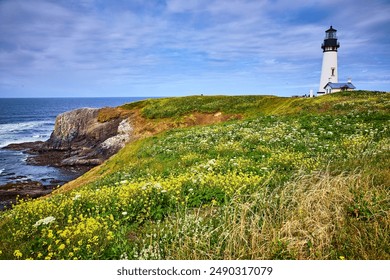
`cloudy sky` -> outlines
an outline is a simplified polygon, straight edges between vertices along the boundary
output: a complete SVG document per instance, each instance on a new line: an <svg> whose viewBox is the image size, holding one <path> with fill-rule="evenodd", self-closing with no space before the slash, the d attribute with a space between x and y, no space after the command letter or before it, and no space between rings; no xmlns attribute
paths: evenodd
<svg viewBox="0 0 390 280"><path fill-rule="evenodd" d="M20 97L171 96L197 94L272 94L283 96L308 93L310 89L318 90L322 58L321 43L330 24L336 29L341 47L338 53L340 83L350 77L357 88L390 91L390 0L172 0L0 0L0 97Z"/></svg>

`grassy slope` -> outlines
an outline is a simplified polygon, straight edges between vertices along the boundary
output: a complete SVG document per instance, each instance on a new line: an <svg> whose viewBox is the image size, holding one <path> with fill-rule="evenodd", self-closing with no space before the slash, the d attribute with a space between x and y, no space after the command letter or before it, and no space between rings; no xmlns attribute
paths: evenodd
<svg viewBox="0 0 390 280"><path fill-rule="evenodd" d="M384 94L364 91L357 91L352 94L350 93L342 93L331 95L326 95L319 98L310 99L294 98L287 98L272 96L196 96L169 98L152 99L130 103L120 107L121 110L138 111L145 120L141 125L148 127L181 128L183 119L196 112L208 114L214 114L220 112L229 116L241 115L246 119L254 118L257 116L276 115L274 116L294 115L343 114L355 111L360 111L364 112L374 110L380 114L386 114L390 109L388 94ZM122 169L126 166L132 153L139 148L140 142L130 144L117 155L105 164L94 169L85 175L66 185L61 189L66 191L80 186L88 182L94 181L97 177L104 176ZM106 115L101 118L110 119ZM157 130L158 134L165 130ZM170 126L166 126L167 122Z"/></svg>
<svg viewBox="0 0 390 280"><path fill-rule="evenodd" d="M65 186L49 198L21 204L9 212L2 214L0 226L0 258L80 258L84 259L153 258L183 259L278 258L321 259L349 258L356 259L389 258L389 154L389 121L390 97L388 93L354 92L329 95L314 99L284 98L269 96L196 96L177 98L154 99L127 104L121 107L121 113L137 114L143 126L164 128L154 130L154 136L140 139L128 145L105 163ZM187 128L190 116L201 113L209 116L213 123L216 112L232 117L230 121L210 126ZM47 225L33 226L38 220L52 215L57 220ZM101 120L109 119L113 113L106 111ZM160 132L172 127L177 129Z"/></svg>

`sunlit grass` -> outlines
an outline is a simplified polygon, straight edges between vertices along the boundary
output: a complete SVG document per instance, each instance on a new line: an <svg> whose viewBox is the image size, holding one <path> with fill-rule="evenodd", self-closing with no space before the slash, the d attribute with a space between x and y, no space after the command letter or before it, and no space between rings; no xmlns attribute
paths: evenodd
<svg viewBox="0 0 390 280"><path fill-rule="evenodd" d="M356 95L342 94L312 99L301 99L269 97L197 97L149 100L125 105L125 110L140 109L146 118L176 118L197 110L208 113L215 112L245 115L244 119L206 126L170 130L129 144L106 162L45 198L21 202L10 210L0 213L0 259L240 259L389 259L389 226L390 204L389 199L390 135L389 94L360 92Z"/></svg>

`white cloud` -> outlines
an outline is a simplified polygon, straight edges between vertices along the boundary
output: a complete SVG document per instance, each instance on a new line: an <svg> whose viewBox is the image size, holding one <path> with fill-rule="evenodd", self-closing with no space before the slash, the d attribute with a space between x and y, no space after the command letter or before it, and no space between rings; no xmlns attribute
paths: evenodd
<svg viewBox="0 0 390 280"><path fill-rule="evenodd" d="M389 47L386 29L389 25L390 5L385 5L383 1L319 0L309 2L302 0L292 1L284 0L275 1L235 0L230 1L214 0L168 0L165 5L153 6L149 2L133 1L120 5L116 2L100 8L91 0L69 2L27 1L13 1L0 2L0 33L4 34L0 39L0 80L32 80L38 76L51 78L52 73L67 75L69 82L84 84L88 80L106 84L125 85L131 83L144 84L188 81L209 76L223 78L231 75L255 82L255 77L266 76L269 81L285 76L291 79L291 83L310 84L315 80L320 67L322 52L320 48L327 27L332 24L337 28L341 44L340 56L347 61L363 56L362 45L385 55ZM389 58L384 58L385 65L390 65ZM258 81L260 87L266 81Z"/></svg>

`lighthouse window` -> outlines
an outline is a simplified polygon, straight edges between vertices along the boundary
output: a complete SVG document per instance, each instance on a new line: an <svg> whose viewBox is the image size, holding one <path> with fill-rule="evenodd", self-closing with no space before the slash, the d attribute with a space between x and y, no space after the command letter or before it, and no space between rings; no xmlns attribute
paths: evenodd
<svg viewBox="0 0 390 280"><path fill-rule="evenodd" d="M335 76L335 68L331 68L331 76Z"/></svg>

